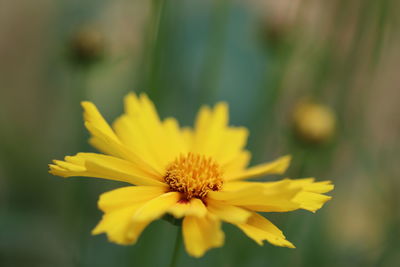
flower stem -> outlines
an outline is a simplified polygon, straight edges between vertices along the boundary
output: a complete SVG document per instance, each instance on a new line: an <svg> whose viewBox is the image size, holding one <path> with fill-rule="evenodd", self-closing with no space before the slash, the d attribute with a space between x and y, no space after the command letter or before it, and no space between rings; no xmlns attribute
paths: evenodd
<svg viewBox="0 0 400 267"><path fill-rule="evenodd" d="M174 248L173 253L170 264L170 267L176 267L177 265L178 260L179 256L179 253L182 241L181 228L182 227L178 227L175 243L175 247Z"/></svg>

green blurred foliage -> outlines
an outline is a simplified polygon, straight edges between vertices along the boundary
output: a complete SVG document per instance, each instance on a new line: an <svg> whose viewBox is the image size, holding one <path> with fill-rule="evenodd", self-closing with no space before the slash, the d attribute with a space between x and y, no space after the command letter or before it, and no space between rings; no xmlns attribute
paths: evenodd
<svg viewBox="0 0 400 267"><path fill-rule="evenodd" d="M196 112L201 105L223 100L230 103L231 124L248 126L251 133L248 147L253 153L253 163L269 160L283 154L292 154L294 159L288 175L293 178L313 176L334 182L333 200L315 214L300 211L286 214L266 214L298 248L294 250L266 245L260 247L234 227L225 224L226 244L221 248L212 250L200 259L190 258L181 248L178 266L398 266L400 262L399 165L400 110L397 103L400 98L398 69L400 60L397 11L400 4L394 0L274 1L193 0L113 1L10 1L1 4L0 18L0 266L167 266L171 258L177 228L163 220L152 223L134 246L118 246L108 242L105 236L91 236L90 232L102 215L96 206L97 197L103 192L119 187L120 183L84 178L64 179L48 175L46 166L53 159L81 151L93 151L86 143L88 136L83 126L79 101L93 100L110 122L122 112L122 98L128 91L147 92L155 102L162 117L175 116L185 125L191 125ZM331 106L338 119L335 137L327 143L311 144L300 139L293 131L292 114L297 102L306 98ZM102 36L100 45L93 42L76 45L76 34L88 28Z"/></svg>

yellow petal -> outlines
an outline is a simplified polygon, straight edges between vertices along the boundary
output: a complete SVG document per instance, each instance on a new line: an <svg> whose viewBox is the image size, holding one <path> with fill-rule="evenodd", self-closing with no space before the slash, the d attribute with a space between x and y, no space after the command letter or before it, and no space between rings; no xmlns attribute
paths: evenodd
<svg viewBox="0 0 400 267"><path fill-rule="evenodd" d="M84 110L83 114L85 126L92 136L90 139L90 143L96 148L102 152L111 155L120 157L125 155L121 155L119 147L122 143L120 141L104 118L102 116L94 104L85 100L84 102L81 102L81 105Z"/></svg>
<svg viewBox="0 0 400 267"><path fill-rule="evenodd" d="M222 134L222 139L217 143L215 145L217 149L214 158L222 165L227 164L236 158L242 151L247 142L247 139L249 134L247 129L243 127L226 127Z"/></svg>
<svg viewBox="0 0 400 267"><path fill-rule="evenodd" d="M305 192L303 191L296 195L293 200L294 202L299 203L300 207L300 208L314 212L321 208L324 204L325 203L331 199L332 197L316 193L309 192Z"/></svg>
<svg viewBox="0 0 400 267"><path fill-rule="evenodd" d="M115 157L93 153L78 153L77 155L65 157L65 161L54 161L54 164L49 165L51 174L66 177L76 176L95 177L126 182L138 185L153 185L166 187L166 184L160 181L163 177L156 176L141 169L129 162Z"/></svg>
<svg viewBox="0 0 400 267"><path fill-rule="evenodd" d="M104 193L100 197L98 203L99 208L104 212L108 212L138 203L144 202L155 198L165 193L167 188L163 187L153 186L129 186L120 188Z"/></svg>
<svg viewBox="0 0 400 267"><path fill-rule="evenodd" d="M86 101L85 101L81 103L81 104L84 110L84 114L83 114L85 122L96 127L97 128L106 135L112 139L117 142L119 142L118 138L117 137L114 133L110 126L108 124L104 119L94 104L90 102Z"/></svg>
<svg viewBox="0 0 400 267"><path fill-rule="evenodd" d="M128 117L133 129L138 132L138 134L143 136L143 138L134 139L132 142L141 142L148 152L154 162L159 166L165 167L165 166L174 159L170 154L170 144L163 126L160 120L154 105L145 94L141 94L138 98L135 94L131 93L125 99L125 112L127 117Z"/></svg>
<svg viewBox="0 0 400 267"><path fill-rule="evenodd" d="M191 128L187 127L183 127L181 130L182 136L182 141L185 142L185 143L188 148L188 149L192 149L193 145L193 135L194 137L193 130Z"/></svg>
<svg viewBox="0 0 400 267"><path fill-rule="evenodd" d="M89 143L98 150L108 155L114 156L114 157L129 161L133 164L144 170L157 176L162 176L164 173L164 167L156 164L152 164L144 160L143 157L135 153L123 144L114 142L106 136L102 135L101 134L98 129L87 125L86 127L88 128L92 127L92 132L98 132L98 135L89 139Z"/></svg>
<svg viewBox="0 0 400 267"><path fill-rule="evenodd" d="M102 152L119 158L124 159L131 161L134 165L142 166L155 174L163 175L164 166L152 165L142 159L141 155L135 153L125 146L111 128L101 115L95 106L95 105L90 102L82 102L82 106L84 109L84 115L85 125L88 130L93 136L89 139L90 144Z"/></svg>
<svg viewBox="0 0 400 267"><path fill-rule="evenodd" d="M210 212L215 215L220 219L227 222L232 223L243 223L247 221L248 219L252 214L251 212L245 209L235 206L227 204L223 202L210 199L207 202L207 207Z"/></svg>
<svg viewBox="0 0 400 267"><path fill-rule="evenodd" d="M216 217L211 215L207 215L206 217L200 218L192 216L187 216L184 218L182 228L185 247L188 254L195 257L199 257L203 256L206 251L212 248L219 247L223 245L224 241L224 234L221 228L221 222Z"/></svg>
<svg viewBox="0 0 400 267"><path fill-rule="evenodd" d="M217 153L221 143L223 141L225 130L227 129L228 119L228 107L226 103L220 101L215 107L212 111L207 107L202 107L199 112L198 116L196 120L194 134L193 139L193 143L192 152L201 154L209 156L213 156Z"/></svg>
<svg viewBox="0 0 400 267"><path fill-rule="evenodd" d="M143 130L132 122L131 118L127 115L123 115L117 118L113 124L114 129L116 134L123 144L127 146L131 151L135 151L135 154L139 156L144 161L160 172L163 172L163 168L159 164L154 156L154 152L149 148L149 142L153 142L151 141Z"/></svg>
<svg viewBox="0 0 400 267"><path fill-rule="evenodd" d="M314 178L308 178L306 179L291 180L293 189L294 188L299 186L302 190L294 197L293 202L299 203L300 208L314 212L322 207L324 203L326 203L332 197L321 194L333 190L334 186L330 181L314 182Z"/></svg>
<svg viewBox="0 0 400 267"><path fill-rule="evenodd" d="M179 201L175 204L169 208L168 212L172 214L174 217L179 218L186 216L204 217L207 213L207 209L201 200L196 198L191 198L193 199L187 200L184 199Z"/></svg>
<svg viewBox="0 0 400 267"><path fill-rule="evenodd" d="M91 233L94 234L106 233L110 241L123 245L135 243L138 237L144 229L152 220L152 217L145 220L137 221L133 219L136 213L139 211L154 199L158 199L165 194L163 194L164 188L149 186L131 186L114 190L101 195L98 205L105 213L101 221Z"/></svg>
<svg viewBox="0 0 400 267"><path fill-rule="evenodd" d="M329 181L323 181L315 182L315 178L305 178L301 179L291 180L293 188L298 186L301 187L306 191L317 193L325 193L330 191L334 189L334 185Z"/></svg>
<svg viewBox="0 0 400 267"><path fill-rule="evenodd" d="M186 145L187 150L180 149L181 152L190 151L199 154L212 157L223 167L230 164L232 166L238 161L237 157L239 156L239 161L246 161L248 155L246 152L245 159L239 155L246 144L248 135L248 130L243 127L228 127L228 104L221 102L216 104L214 108L211 109L204 105L200 110L197 117L193 132L191 129L185 128L180 131L175 131L180 137L180 144L174 146L183 148L182 143Z"/></svg>
<svg viewBox="0 0 400 267"><path fill-rule="evenodd" d="M236 224L245 234L256 242L260 245L263 245L263 241L266 240L272 244L278 246L293 248L296 248L291 242L287 241L285 237L281 231L273 224L268 220L262 216L254 212L253 214L246 223Z"/></svg>
<svg viewBox="0 0 400 267"><path fill-rule="evenodd" d="M224 172L224 177L231 177L237 174L238 173L242 173L244 170L248 165L251 157L251 153L250 152L245 150L236 155L231 161L229 161L221 166Z"/></svg>
<svg viewBox="0 0 400 267"><path fill-rule="evenodd" d="M97 137L91 136L88 141L89 144L100 152L101 152L107 155L112 155L117 157L124 158L124 156L121 156L120 150L119 152L117 147L117 150L112 144L110 147L109 143L104 141L104 139Z"/></svg>
<svg viewBox="0 0 400 267"><path fill-rule="evenodd" d="M174 205L179 201L181 197L180 193L176 192L170 192L164 194L149 201L139 209L138 209L133 217L133 221L145 221L152 220L156 219L160 217L165 213Z"/></svg>
<svg viewBox="0 0 400 267"><path fill-rule="evenodd" d="M208 198L225 202L226 204L243 207L252 210L270 212L283 212L298 209L300 204L292 201L294 197L302 188L291 188L291 182L284 180L279 182L275 182L268 185L268 183L239 182L233 183L227 183L221 192L213 191L208 193Z"/></svg>
<svg viewBox="0 0 400 267"><path fill-rule="evenodd" d="M192 138L191 142L192 146L191 150L195 152L197 148L199 150L200 150L202 143L201 145L202 140L205 140L207 136L207 127L209 124L211 116L211 111L209 107L207 106L202 106L199 111L196 119L194 129L192 133Z"/></svg>
<svg viewBox="0 0 400 267"><path fill-rule="evenodd" d="M281 174L285 172L289 165L291 158L290 156L283 156L272 162L262 164L255 166L243 171L244 172L239 172L230 176L226 176L225 179L229 181L241 179L245 179L257 177L266 175L271 174Z"/></svg>
<svg viewBox="0 0 400 267"><path fill-rule="evenodd" d="M169 145L169 149L168 149L171 155L169 155L170 158L175 157L177 156L175 155L185 154L189 152L189 147L187 142L185 141L184 136L179 126L179 124L177 120L173 118L167 118L163 121L163 125L165 132Z"/></svg>
<svg viewBox="0 0 400 267"><path fill-rule="evenodd" d="M238 205L251 210L265 212L274 212L291 211L301 209L308 210L314 212L323 206L324 203L331 199L331 197L321 194L332 190L333 186L330 181L314 182L314 178L296 179L298 180L285 179L275 182L229 182L224 185L223 191L219 192L210 192L208 197L224 201L233 205Z"/></svg>
<svg viewBox="0 0 400 267"><path fill-rule="evenodd" d="M92 232L93 236L94 235L102 233L106 233L110 241L122 245L126 245L131 244L136 242L138 237L145 228L151 221L147 221L135 222L131 219L137 209L144 203L142 202L130 206L115 210L111 212L105 214L102 219Z"/></svg>

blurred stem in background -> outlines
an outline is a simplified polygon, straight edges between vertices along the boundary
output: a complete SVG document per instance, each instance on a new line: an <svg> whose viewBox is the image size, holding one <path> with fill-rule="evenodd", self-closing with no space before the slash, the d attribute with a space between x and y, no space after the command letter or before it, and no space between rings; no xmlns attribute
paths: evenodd
<svg viewBox="0 0 400 267"><path fill-rule="evenodd" d="M74 239L76 244L75 251L75 262L76 266L86 266L84 260L88 246L87 237L87 226L87 219L88 204L86 200L89 190L88 184L77 181L71 180L70 183L74 183L67 189L66 196L66 202L69 203L69 209L66 210L65 215L67 217L65 221L68 228L71 228L70 232L76 234ZM76 151L87 151L86 136L86 132L83 127L82 116L82 109L78 106L81 101L86 100L87 95L87 83L89 76L90 66L77 65L76 67L71 70L72 83L74 93L73 102L76 107L72 109L75 111L73 115L76 120L77 125L74 127L76 131L75 137L76 139Z"/></svg>
<svg viewBox="0 0 400 267"><path fill-rule="evenodd" d="M224 51L228 24L229 26L229 17L231 4L231 0L217 0L213 2L212 18L210 25L210 37L206 53L203 70L200 83L201 86L200 91L200 103L206 103L215 97L215 92L217 91L219 84L218 84L224 57Z"/></svg>
<svg viewBox="0 0 400 267"><path fill-rule="evenodd" d="M76 144L75 151L90 151L90 147L87 142L87 134L83 126L82 111L78 104L88 99L87 93L89 80L91 76L92 71L102 63L101 60L104 59L106 50L104 36L96 28L80 27L71 37L69 50L71 62L71 66L70 70L71 80L72 102L74 106L72 115L76 122L75 131ZM89 184L78 181L71 180L72 185L66 193L66 202L69 203L69 208L65 214L68 227L72 227L70 231L76 233L76 266L86 266L85 262L88 245L88 237L87 233L88 225L88 211L89 211L87 198L90 191Z"/></svg>
<svg viewBox="0 0 400 267"><path fill-rule="evenodd" d="M151 5L151 9L149 27L147 31L147 41L146 41L144 57L142 59L142 64L144 73L145 81L141 82L143 88L140 90L146 90L148 94L153 100L156 104L158 101L158 97L160 89L158 85L159 76L160 68L160 56L162 52L163 47L164 35L165 32L163 27L163 23L165 19L166 14L165 10L167 5L166 0L152 0Z"/></svg>

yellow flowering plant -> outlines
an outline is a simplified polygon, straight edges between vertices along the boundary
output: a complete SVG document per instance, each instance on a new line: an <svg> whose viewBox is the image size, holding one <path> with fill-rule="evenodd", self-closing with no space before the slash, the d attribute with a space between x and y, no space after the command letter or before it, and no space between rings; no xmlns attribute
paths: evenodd
<svg viewBox="0 0 400 267"><path fill-rule="evenodd" d="M54 164L50 164L50 173L64 177L80 176L101 178L125 182L131 185L101 194L97 205L104 213L103 218L93 230L93 234L106 233L110 241L123 245L135 243L143 230L153 221L165 215L169 215L182 220L182 232L186 250L191 256L200 257L211 248L223 246L224 234L221 228L221 222L227 222L237 226L249 237L262 246L265 240L276 246L295 248L274 224L256 212L286 212L302 209L314 212L332 197L322 194L332 190L333 186L330 181L316 182L311 178L265 182L249 181L250 178L255 178L271 174L283 174L290 163L290 156L285 156L271 162L248 167L251 153L244 149L249 131L243 127L233 127L228 125L228 107L226 103L217 103L214 108L205 106L200 109L193 128L186 127L181 128L175 118L160 119L153 104L145 94L138 96L132 93L125 97L125 113L117 119L111 128L91 102L83 102L85 126L91 134L89 143L103 153L79 153L73 156L66 156L64 161L54 160Z"/></svg>

